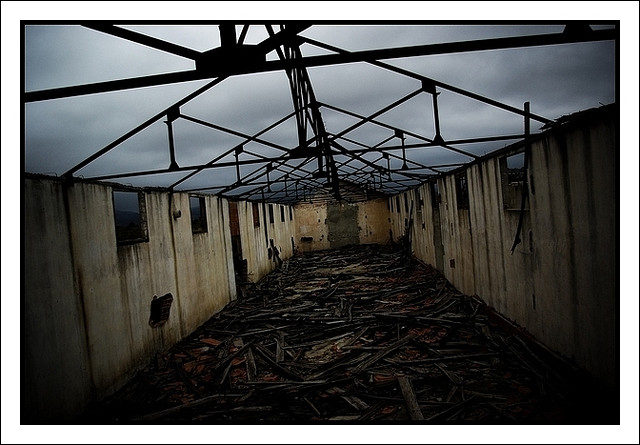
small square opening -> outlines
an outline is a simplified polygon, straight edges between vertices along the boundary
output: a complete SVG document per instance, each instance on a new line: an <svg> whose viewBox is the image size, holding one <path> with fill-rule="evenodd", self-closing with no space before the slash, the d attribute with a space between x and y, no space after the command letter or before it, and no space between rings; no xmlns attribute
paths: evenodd
<svg viewBox="0 0 640 445"><path fill-rule="evenodd" d="M173 299L171 292L160 297L154 296L151 302L150 310L150 314L149 325L154 328L163 326L169 318L170 314L170 310Z"/></svg>
<svg viewBox="0 0 640 445"><path fill-rule="evenodd" d="M438 185L437 182L433 182L429 183L429 188L432 208L436 209L438 208L441 201L441 198Z"/></svg>
<svg viewBox="0 0 640 445"><path fill-rule="evenodd" d="M466 173L462 173L455 177L457 209L469 209L469 198L468 185Z"/></svg>
<svg viewBox="0 0 640 445"><path fill-rule="evenodd" d="M417 204L417 210L420 212L422 208L424 203L422 198L421 195L420 190L416 188L414 192L415 194L415 201Z"/></svg>
<svg viewBox="0 0 640 445"><path fill-rule="evenodd" d="M253 224L254 228L259 227L260 227L259 209L259 205L257 202L253 202L252 205Z"/></svg>
<svg viewBox="0 0 640 445"><path fill-rule="evenodd" d="M113 202L116 239L118 245L132 244L142 242L148 242L145 198L143 192L122 191L114 190L112 194Z"/></svg>
<svg viewBox="0 0 640 445"><path fill-rule="evenodd" d="M520 210L523 189L526 176L526 171L524 167L524 152L519 152L512 155L500 158L501 185L503 201L503 208L506 210Z"/></svg>
<svg viewBox="0 0 640 445"><path fill-rule="evenodd" d="M191 221L192 233L206 233L207 231L206 209L205 198L197 196L190 196L189 199L190 205Z"/></svg>

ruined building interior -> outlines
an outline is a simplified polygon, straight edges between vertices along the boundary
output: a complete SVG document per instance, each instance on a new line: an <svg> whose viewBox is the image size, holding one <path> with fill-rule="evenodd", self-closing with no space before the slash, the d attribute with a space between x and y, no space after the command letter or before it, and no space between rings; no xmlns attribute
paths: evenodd
<svg viewBox="0 0 640 445"><path fill-rule="evenodd" d="M615 60L619 33L616 23L554 23L533 31L494 23L485 34L462 30L431 41L401 24L376 26L409 38L403 46L382 40L360 47L334 43L347 26L308 22L207 24L206 38L212 42L205 51L165 37L151 25L89 22L61 26L70 34L55 45L72 44L75 34L140 47L190 63L191 69L34 88L30 51L46 43L46 25L26 24L26 84L23 90L26 164L22 182L23 260L21 386L20 422L27 424L475 424L618 424L620 419L619 256L619 118ZM550 84L542 106L535 97L494 94L469 80L504 57L545 59L545 51L570 64L596 50L611 78L609 98L565 107L563 95ZM124 122L97 147L70 144L62 161L54 154L65 142L52 136L55 127L92 113L91 98L132 96L127 106L102 110L104 119ZM418 67L457 56L456 73L448 79ZM350 107L340 97L359 97L361 83L379 90L363 107ZM153 112L138 91L161 93L159 85L175 88ZM535 74L511 80L511 91L539 89ZM272 89L285 106L256 99L258 88ZM123 116L144 109L134 127ZM65 107L66 101L87 106L82 113ZM227 87L235 93L219 100L214 93ZM31 160L44 152L50 153L42 165ZM361 77L352 66L374 74ZM83 127L87 134L104 124Z"/></svg>

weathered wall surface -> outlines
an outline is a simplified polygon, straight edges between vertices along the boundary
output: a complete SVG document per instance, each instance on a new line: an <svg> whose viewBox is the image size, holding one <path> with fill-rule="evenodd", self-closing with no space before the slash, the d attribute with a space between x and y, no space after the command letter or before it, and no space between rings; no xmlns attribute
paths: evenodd
<svg viewBox="0 0 640 445"><path fill-rule="evenodd" d="M296 245L301 251L322 250L340 247L353 244L384 243L389 242L389 231L391 224L386 199L378 199L350 204L346 203L312 204L305 203L296 205L294 209L296 224Z"/></svg>
<svg viewBox="0 0 640 445"><path fill-rule="evenodd" d="M22 423L41 417L45 420L57 417L68 418L80 410L91 396L92 389L82 302L76 288L62 185L58 182L44 181L26 181L24 206L25 216L25 263L24 272L25 294L22 324L23 334L22 376L24 388L23 411Z"/></svg>
<svg viewBox="0 0 640 445"><path fill-rule="evenodd" d="M294 211L296 222L296 236L295 241L297 246L300 251L324 250L330 248L328 236L328 227L326 223L327 217L327 209L326 205L318 205L304 203L294 206Z"/></svg>
<svg viewBox="0 0 640 445"><path fill-rule="evenodd" d="M119 246L116 241L112 190L110 186L82 183L66 185L52 179L30 178L25 181L25 289L24 301L25 381L24 420L41 422L69 418L80 411L92 398L100 398L121 386L139 366L146 364L153 354L170 346L190 333L235 297L235 283L232 259L227 200L206 196L207 232L192 233L188 195L182 193L144 192L149 241ZM149 325L150 303L154 295L160 296L170 292L174 298L168 322L154 329ZM181 210L182 216L176 220L172 216L174 210Z"/></svg>
<svg viewBox="0 0 640 445"><path fill-rule="evenodd" d="M593 117L552 129L532 144L529 173L531 182L521 235L522 241L511 254L520 212L506 209L503 200L500 157L490 158L468 167L465 172L469 189L469 209L458 209L454 174L437 180L441 202L434 207L428 183L417 189L424 201L421 213L417 207L412 228L412 247L416 256L440 269L453 284L465 293L476 294L495 309L524 327L546 345L570 358L614 389L618 380L617 310L619 299L617 288L617 203L618 196L616 123L610 114L600 113ZM391 198L393 235L396 240L404 232L404 220L409 218L404 206L404 194L410 202L416 192L412 190ZM443 247L438 255L436 232L440 229ZM502 154L506 157L519 149L515 148Z"/></svg>
<svg viewBox="0 0 640 445"><path fill-rule="evenodd" d="M377 199L358 203L357 223L359 230L359 244L365 244L376 243L385 244L390 241L389 231L391 226L390 221L390 217L388 205L386 199Z"/></svg>
<svg viewBox="0 0 640 445"><path fill-rule="evenodd" d="M296 216L291 207L286 205L262 203L258 204L258 223L254 223L253 210L253 203L241 200L238 204L238 211L243 258L247 260L247 279L254 283L278 266L273 256L269 257L269 251L272 239L274 245L278 250L280 258L284 260L292 256L294 251L292 243L295 239L295 232ZM274 223L270 222L268 207L273 206ZM284 222L282 218L282 210L284 214Z"/></svg>

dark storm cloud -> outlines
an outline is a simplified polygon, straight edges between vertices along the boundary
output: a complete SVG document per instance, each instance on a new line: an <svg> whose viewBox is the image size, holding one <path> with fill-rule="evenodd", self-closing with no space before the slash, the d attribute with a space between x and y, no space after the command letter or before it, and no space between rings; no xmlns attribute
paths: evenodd
<svg viewBox="0 0 640 445"><path fill-rule="evenodd" d="M532 112L551 118L615 100L614 43L602 42L537 48L418 57L387 62L518 107L530 100ZM26 171L60 174L207 81L198 82L26 104ZM27 91L194 68L191 61L77 26L30 26L26 28L25 78ZM183 107L182 113L251 135L293 111L287 76L280 72L240 76L228 79ZM561 31L561 26L336 26L322 25L305 30L304 35L349 50L354 50ZM364 63L308 69L318 100L364 115L370 114L420 87L416 80ZM438 96L442 136L452 139L522 132L522 118L445 90ZM167 127L161 120L77 173L87 176L168 167ZM181 166L207 162L244 139L181 120L174 124L177 158ZM430 138L434 133L431 97L423 93L401 106L380 116L378 120ZM216 26L127 26L131 29L201 51L220 45ZM428 165L464 161L469 158L437 148L408 150L408 158ZM234 167L203 172L185 183L183 187L201 187L216 184L226 184L235 180ZM291 119L263 136L266 140L289 148L297 144L295 121ZM392 135L390 130L369 123L346 135L368 145L376 143ZM337 133L354 123L355 119L327 109L321 109L328 132ZM184 173L122 180L133 185L169 185ZM282 155L280 150L251 143L244 148L265 157ZM481 155L506 144L495 143L461 148ZM253 25L246 41L253 44L266 37L264 29ZM327 52L303 45L304 55L322 54ZM242 166L242 175L257 169L261 164ZM402 161L392 160L392 167L399 167ZM345 148L354 149L358 146L344 142ZM396 138L385 145L399 145ZM373 154L364 157L370 160L380 157ZM253 158L245 152L240 159ZM407 143L419 142L407 136ZM274 178L285 173L274 172Z"/></svg>

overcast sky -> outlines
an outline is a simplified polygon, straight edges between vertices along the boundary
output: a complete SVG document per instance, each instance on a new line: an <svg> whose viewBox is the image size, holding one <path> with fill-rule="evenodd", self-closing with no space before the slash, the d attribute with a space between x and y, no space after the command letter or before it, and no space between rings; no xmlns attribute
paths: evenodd
<svg viewBox="0 0 640 445"><path fill-rule="evenodd" d="M387 62L520 108L530 100L532 112L551 118L615 101L615 49L613 41L590 43L394 59ZM60 99L26 104L26 171L59 175L209 80ZM83 27L34 25L25 27L25 82L27 91L161 73L194 69L192 61ZM284 71L231 77L182 107L182 113L249 134L257 132L294 110L288 83ZM324 25L309 28L301 34L348 50L358 50L562 31L563 26L494 26ZM370 114L420 87L417 81L366 63L357 63L308 69L317 100L364 115ZM445 140L522 132L523 118L444 90L439 97L441 131ZM165 168L170 164L166 124L159 121L76 173L83 176ZM181 119L174 123L177 163L182 166L207 162L243 140ZM126 26L127 28L200 51L219 46L218 26L142 26ZM434 134L431 96L423 93L398 108L379 117L380 121L432 138ZM407 150L408 158L428 165L466 161L470 158L437 148ZM183 184L180 189L227 184L235 180L234 168L206 170ZM294 118L262 136L266 139L287 147L298 145ZM390 130L369 123L346 136L373 145L391 135ZM165 186L184 176L185 172L121 180L125 184ZM321 109L328 131L335 134L356 120L331 110ZM505 142L459 147L481 155L506 145ZM252 25L245 43L257 43L267 37L263 26ZM282 152L252 142L244 147L262 155L279 156ZM305 44L302 48L304 56L328 53ZM252 172L258 165L243 166L242 174ZM380 156L372 153L365 157L372 160ZM534 122L531 129L535 131L541 126ZM344 142L347 149L359 147ZM402 164L392 160L392 168ZM418 142L407 137L407 143Z"/></svg>

